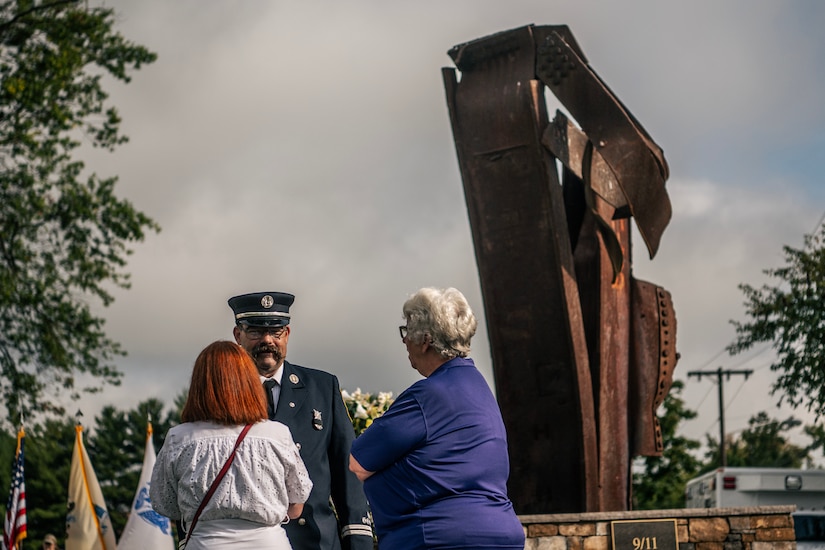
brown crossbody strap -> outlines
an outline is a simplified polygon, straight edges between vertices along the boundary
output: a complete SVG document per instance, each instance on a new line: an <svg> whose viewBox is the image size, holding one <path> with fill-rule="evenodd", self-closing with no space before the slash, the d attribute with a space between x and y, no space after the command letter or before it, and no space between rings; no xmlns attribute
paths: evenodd
<svg viewBox="0 0 825 550"><path fill-rule="evenodd" d="M206 493L189 526L184 545L188 543L199 517L205 506L212 496L220 482L227 472L233 461L238 447L252 426L252 424L246 424L238 436L233 449L222 468Z"/></svg>

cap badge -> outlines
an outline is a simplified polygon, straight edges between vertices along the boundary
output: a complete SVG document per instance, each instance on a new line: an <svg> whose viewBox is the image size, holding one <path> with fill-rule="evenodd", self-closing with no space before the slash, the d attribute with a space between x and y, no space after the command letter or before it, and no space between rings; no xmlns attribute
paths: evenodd
<svg viewBox="0 0 825 550"><path fill-rule="evenodd" d="M323 430L322 417L321 412L313 408L313 419L312 423L315 430Z"/></svg>
<svg viewBox="0 0 825 550"><path fill-rule="evenodd" d="M293 373L294 374L290 374L289 379L293 384L297 384L299 381L299 379L297 375Z"/></svg>
<svg viewBox="0 0 825 550"><path fill-rule="evenodd" d="M274 303L274 299L270 295L266 295L262 297L261 302L262 307L266 309L268 309L272 307Z"/></svg>

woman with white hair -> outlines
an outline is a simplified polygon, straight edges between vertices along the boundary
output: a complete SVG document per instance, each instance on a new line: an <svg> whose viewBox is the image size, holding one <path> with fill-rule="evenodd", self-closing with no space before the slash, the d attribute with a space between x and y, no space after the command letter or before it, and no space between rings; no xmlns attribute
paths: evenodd
<svg viewBox="0 0 825 550"><path fill-rule="evenodd" d="M497 403L487 383L468 356L471 339L476 332L477 322L464 296L456 289L422 288L406 301L402 310L407 323L400 327L400 335L407 348L410 363L424 378L405 390L385 413L374 421L353 443L349 468L362 480L371 507L380 549L524 549L524 532L506 492L509 464L505 429Z"/></svg>

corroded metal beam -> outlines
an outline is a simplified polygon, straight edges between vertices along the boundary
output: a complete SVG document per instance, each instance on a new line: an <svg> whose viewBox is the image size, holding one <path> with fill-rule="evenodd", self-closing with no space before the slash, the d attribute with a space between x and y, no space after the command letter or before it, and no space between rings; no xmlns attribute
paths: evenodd
<svg viewBox="0 0 825 550"><path fill-rule="evenodd" d="M562 196L552 157L540 144L541 129L548 124L542 86L533 77L533 60L528 56L510 55L515 51L534 51L529 33L521 33L502 43L489 45L483 52L475 52L472 67L464 66L460 85L451 69L444 70L448 101L473 235L488 323L491 319L495 326L489 331L497 392L511 445L510 493L518 513L560 512L570 508L586 510L597 501L585 479L597 475L595 421L586 345Z"/></svg>
<svg viewBox="0 0 825 550"><path fill-rule="evenodd" d="M508 433L511 460L510 495L519 514L619 510L630 507L630 459L633 453L660 454L661 432L657 445L655 411L669 389L675 360L675 318L670 339L661 321L673 312L658 286L654 292L632 278L629 216L634 217L652 258L670 217L670 203L664 188L668 168L662 152L635 119L591 69L567 26L527 26L456 46L449 52L461 74L460 82L454 69L442 70L473 237L489 333L497 394ZM543 90L551 89L581 126L581 130L560 112L549 122Z"/></svg>

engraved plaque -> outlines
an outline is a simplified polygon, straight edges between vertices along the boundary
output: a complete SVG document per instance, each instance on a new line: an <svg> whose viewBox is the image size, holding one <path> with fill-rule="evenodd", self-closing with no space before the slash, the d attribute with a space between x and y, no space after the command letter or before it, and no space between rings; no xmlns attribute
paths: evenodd
<svg viewBox="0 0 825 550"><path fill-rule="evenodd" d="M638 520L616 521L611 522L611 537L613 550L678 550L676 523L676 519L662 519L660 520Z"/></svg>

